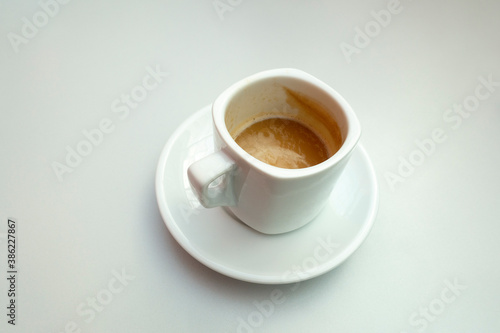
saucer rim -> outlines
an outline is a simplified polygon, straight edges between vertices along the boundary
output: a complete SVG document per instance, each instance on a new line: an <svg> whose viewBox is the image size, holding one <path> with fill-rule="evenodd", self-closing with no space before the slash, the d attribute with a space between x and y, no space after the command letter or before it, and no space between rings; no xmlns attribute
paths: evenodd
<svg viewBox="0 0 500 333"><path fill-rule="evenodd" d="M170 233L180 246L195 259L207 267L223 275L239 280L253 283L273 285L295 283L311 279L326 273L332 270L340 265L354 253L358 249L368 236L373 226L378 211L379 201L379 195L377 179L373 165L366 150L359 141L357 145L353 150L353 155L357 150L361 155L369 175L371 192L369 209L359 230L343 251L332 257L325 263L306 276L293 274L286 278L282 275L271 275L253 274L245 272L223 265L204 256L203 253L191 245L189 240L179 227L168 206L165 194L164 181L165 177L164 173L168 157L178 139L195 120L201 117L210 110L212 105L210 104L185 118L184 120L170 136L162 149L157 166L155 178L155 188L157 203L163 220Z"/></svg>

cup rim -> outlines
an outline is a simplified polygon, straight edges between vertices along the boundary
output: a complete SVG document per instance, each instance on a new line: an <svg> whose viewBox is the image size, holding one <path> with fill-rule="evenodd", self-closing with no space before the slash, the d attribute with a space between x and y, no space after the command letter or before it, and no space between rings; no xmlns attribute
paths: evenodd
<svg viewBox="0 0 500 333"><path fill-rule="evenodd" d="M276 178L301 178L310 176L324 171L337 164L351 153L357 144L361 136L361 127L358 119L351 107L343 97L335 90L324 82L310 74L298 69L292 68L278 68L259 72L243 79L235 83L222 92L216 99L212 106L212 117L215 127L226 146L221 149L229 149L256 169L263 173ZM342 145L338 151L326 160L313 166L299 169L290 169L282 168L271 165L259 160L248 153L235 142L227 129L225 122L225 114L230 101L238 93L245 89L248 85L274 77L290 78L297 79L313 85L327 93L337 102L345 117L348 129L347 134Z"/></svg>

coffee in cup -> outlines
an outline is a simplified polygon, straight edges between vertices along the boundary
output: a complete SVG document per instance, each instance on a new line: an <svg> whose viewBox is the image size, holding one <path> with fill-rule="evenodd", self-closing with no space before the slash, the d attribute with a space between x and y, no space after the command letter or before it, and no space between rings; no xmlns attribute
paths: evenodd
<svg viewBox="0 0 500 333"><path fill-rule="evenodd" d="M361 131L360 124L350 105L330 86L309 74L295 69L284 68L261 72L240 80L226 89L215 99L212 108L214 151L187 167L187 175L193 191L205 208L222 207L237 220L260 232L267 234L278 234L298 229L313 220L328 202L336 181L341 175L360 137Z"/></svg>
<svg viewBox="0 0 500 333"><path fill-rule="evenodd" d="M236 143L248 153L262 162L278 167L290 169L297 169L310 167L323 162L335 154L343 143L338 126L334 119L329 116L324 107L297 92L282 87L287 95L287 107L281 111L277 110L263 110L258 117L255 116L244 122L231 134Z"/></svg>

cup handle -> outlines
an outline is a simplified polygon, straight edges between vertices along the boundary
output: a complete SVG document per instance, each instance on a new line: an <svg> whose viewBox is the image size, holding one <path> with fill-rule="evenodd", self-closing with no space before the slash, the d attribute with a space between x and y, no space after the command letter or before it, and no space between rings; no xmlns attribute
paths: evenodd
<svg viewBox="0 0 500 333"><path fill-rule="evenodd" d="M211 208L219 206L234 206L236 203L236 198L233 186L234 171L236 170L236 165L234 161L221 150L209 155L195 162L188 167L187 171L189 181L194 192L203 206L207 208Z"/></svg>

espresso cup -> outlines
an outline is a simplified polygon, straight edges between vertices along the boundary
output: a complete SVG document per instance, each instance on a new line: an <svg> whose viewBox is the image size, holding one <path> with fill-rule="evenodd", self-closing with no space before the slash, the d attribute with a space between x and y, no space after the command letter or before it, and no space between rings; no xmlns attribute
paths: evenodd
<svg viewBox="0 0 500 333"><path fill-rule="evenodd" d="M361 130L359 122L352 109L342 96L329 86L315 77L300 70L284 68L260 72L235 83L217 97L212 106L213 131L215 151L190 165L187 171L191 187L203 206L208 208L222 206L233 216L255 230L267 234L285 233L299 228L312 221L326 204L337 180L340 176L360 138Z"/></svg>

